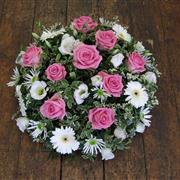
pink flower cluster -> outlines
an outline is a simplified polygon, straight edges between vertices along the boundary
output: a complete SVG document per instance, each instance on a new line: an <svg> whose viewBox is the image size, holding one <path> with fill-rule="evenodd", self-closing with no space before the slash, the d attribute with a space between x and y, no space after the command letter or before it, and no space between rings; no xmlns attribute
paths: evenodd
<svg viewBox="0 0 180 180"><path fill-rule="evenodd" d="M117 42L117 38L112 30L98 30L95 34L95 41L96 41L94 45L89 45L81 43L73 50L73 65L78 69L84 70L93 69L97 69L103 59L99 51L107 51L112 50L115 46ZM94 108L89 110L88 118L90 123L92 124L92 128L97 130L109 128L115 121L115 111L111 108L102 107L100 108ZM46 100L40 108L40 111L43 116L50 119L61 120L63 119L66 113L65 109L66 107L65 101L57 94L54 94L50 99ZM97 74L102 78L102 87L106 92L114 97L120 97L124 88L122 76L118 74L108 74L102 71ZM27 67L37 67L40 63L41 56L42 52L43 52L41 48L31 44L22 55L22 66ZM82 16L73 20L73 25L76 30L82 33L87 33L94 30L98 25L91 17L87 16ZM65 79L67 74L66 70L64 66L58 63L53 64L49 65L45 72L48 80L55 82ZM133 73L140 73L145 71L145 60L138 52L134 52L129 55L127 62L128 69Z"/></svg>

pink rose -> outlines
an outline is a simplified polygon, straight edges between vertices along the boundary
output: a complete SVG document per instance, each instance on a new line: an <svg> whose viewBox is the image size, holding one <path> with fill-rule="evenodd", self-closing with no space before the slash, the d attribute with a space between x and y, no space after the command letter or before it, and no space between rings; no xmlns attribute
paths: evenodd
<svg viewBox="0 0 180 180"><path fill-rule="evenodd" d="M108 93L115 97L119 97L121 96L123 87L124 87L122 81L122 76L121 76L118 74L110 75L102 71L101 71L97 74L103 78L103 89Z"/></svg>
<svg viewBox="0 0 180 180"><path fill-rule="evenodd" d="M94 69L98 68L99 65L102 59L102 57L99 53L96 48L96 46L92 45L88 45L82 44L78 46L74 49L73 55L74 59L74 63L73 63L76 68L81 69Z"/></svg>
<svg viewBox="0 0 180 180"><path fill-rule="evenodd" d="M50 98L51 99L46 100L42 106L40 107L40 111L43 116L48 118L51 119L60 119L62 120L64 118L65 114L65 104L64 100L60 97L58 96L60 95L56 94L55 95Z"/></svg>
<svg viewBox="0 0 180 180"><path fill-rule="evenodd" d="M129 55L127 65L128 65L128 69L134 73L138 73L146 71L145 70L145 61L143 57L138 53L137 52L133 52L133 53Z"/></svg>
<svg viewBox="0 0 180 180"><path fill-rule="evenodd" d="M112 30L104 31L98 30L96 33L95 37L96 39L96 44L100 49L105 50L109 50L113 49L117 41L117 38Z"/></svg>
<svg viewBox="0 0 180 180"><path fill-rule="evenodd" d="M33 44L31 44L30 47L27 48L24 54L22 54L22 66L27 67L29 67L38 66L40 62L40 57L42 53L42 49L39 47L37 47Z"/></svg>
<svg viewBox="0 0 180 180"><path fill-rule="evenodd" d="M81 17L74 19L73 24L76 30L80 31L81 32L86 33L94 29L97 25L97 23L93 21L93 19L89 16L81 16Z"/></svg>
<svg viewBox="0 0 180 180"><path fill-rule="evenodd" d="M88 118L92 125L92 129L99 129L97 130L105 129L111 126L115 121L115 113L113 109L109 108L94 108L89 110Z"/></svg>
<svg viewBox="0 0 180 180"><path fill-rule="evenodd" d="M52 81L57 81L61 80L65 78L67 73L64 66L61 65L57 63L55 63L51 65L46 69L46 74L48 79Z"/></svg>

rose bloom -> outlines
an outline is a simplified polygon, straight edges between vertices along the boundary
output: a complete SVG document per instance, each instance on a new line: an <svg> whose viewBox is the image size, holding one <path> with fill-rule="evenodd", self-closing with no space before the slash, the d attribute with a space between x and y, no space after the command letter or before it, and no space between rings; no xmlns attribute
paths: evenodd
<svg viewBox="0 0 180 180"><path fill-rule="evenodd" d="M113 49L117 41L117 38L112 30L104 31L98 30L96 33L95 37L96 39L96 44L100 49L105 50L109 50Z"/></svg>
<svg viewBox="0 0 180 180"><path fill-rule="evenodd" d="M97 50L95 45L90 45L82 44L80 45L75 48L73 53L74 61L73 63L76 68L81 69L94 69L98 68L99 65L102 59L102 56L100 55L98 50Z"/></svg>
<svg viewBox="0 0 180 180"><path fill-rule="evenodd" d="M27 67L33 67L38 66L40 62L40 58L42 53L42 49L33 44L31 44L22 55L22 66Z"/></svg>
<svg viewBox="0 0 180 180"><path fill-rule="evenodd" d="M96 129L100 130L102 129L106 129L112 125L115 121L115 113L113 109L109 108L94 108L89 110L88 118L90 123L91 123L92 127L92 129Z"/></svg>
<svg viewBox="0 0 180 180"><path fill-rule="evenodd" d="M46 73L48 79L52 81L57 81L61 80L65 78L67 73L65 69L65 67L60 64L56 63L55 63L51 65L47 68L45 73Z"/></svg>
<svg viewBox="0 0 180 180"><path fill-rule="evenodd" d="M128 66L129 71L133 72L134 73L140 73L145 71L145 61L143 57L138 53L137 52L133 52L133 53L129 55L127 64Z"/></svg>
<svg viewBox="0 0 180 180"><path fill-rule="evenodd" d="M50 119L61 119L61 121L64 117L66 113L65 112L65 103L63 99L57 94L56 94L50 98L51 99L46 100L42 106L40 107L40 111L43 116Z"/></svg>
<svg viewBox="0 0 180 180"><path fill-rule="evenodd" d="M76 30L80 31L81 32L86 33L93 30L97 25L97 23L93 21L93 19L89 16L81 16L81 17L74 19L73 24Z"/></svg>
<svg viewBox="0 0 180 180"><path fill-rule="evenodd" d="M120 97L122 93L123 87L124 87L122 81L122 76L118 74L111 75L106 73L102 71L101 71L97 74L100 75L103 79L103 89L108 93L115 97Z"/></svg>

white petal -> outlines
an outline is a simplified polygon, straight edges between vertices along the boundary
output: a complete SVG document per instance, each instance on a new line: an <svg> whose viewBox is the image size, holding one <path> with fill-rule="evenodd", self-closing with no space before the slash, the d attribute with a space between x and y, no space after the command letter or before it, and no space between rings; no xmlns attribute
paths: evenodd
<svg viewBox="0 0 180 180"><path fill-rule="evenodd" d="M109 160L114 158L115 157L110 148L104 148L101 150L102 160Z"/></svg>
<svg viewBox="0 0 180 180"><path fill-rule="evenodd" d="M136 132L143 133L145 130L145 125L143 123L139 122L136 127Z"/></svg>
<svg viewBox="0 0 180 180"><path fill-rule="evenodd" d="M124 55L121 53L117 53L119 54L114 55L111 60L111 62L115 68L116 68L121 65L124 58Z"/></svg>
<svg viewBox="0 0 180 180"><path fill-rule="evenodd" d="M24 132L27 128L29 123L29 119L25 117L20 117L16 119L16 123L20 131Z"/></svg>

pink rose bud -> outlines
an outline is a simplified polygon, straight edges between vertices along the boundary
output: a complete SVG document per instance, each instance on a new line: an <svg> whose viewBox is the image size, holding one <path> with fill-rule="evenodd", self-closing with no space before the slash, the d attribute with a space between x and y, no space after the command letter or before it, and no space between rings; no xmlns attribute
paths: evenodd
<svg viewBox="0 0 180 180"><path fill-rule="evenodd" d="M88 118L90 123L91 123L92 127L92 129L96 129L100 130L102 129L106 129L112 125L115 121L115 113L113 109L109 108L94 108L89 110Z"/></svg>
<svg viewBox="0 0 180 180"><path fill-rule="evenodd" d="M99 65L102 59L102 56L100 55L98 50L97 50L95 45L88 45L82 44L78 46L77 46L74 51L73 54L74 61L73 63L76 68L81 69L94 69L98 68Z"/></svg>
<svg viewBox="0 0 180 180"><path fill-rule="evenodd" d="M117 41L117 38L112 30L104 31L98 30L96 33L95 37L96 39L96 44L100 49L105 50L109 50L113 49Z"/></svg>
<svg viewBox="0 0 180 180"><path fill-rule="evenodd" d="M134 73L140 73L145 71L145 61L143 57L138 53L137 52L133 52L133 53L129 55L127 64L128 66L129 71L133 72Z"/></svg>
<svg viewBox="0 0 180 180"><path fill-rule="evenodd" d="M39 47L37 47L33 44L31 44L30 47L27 48L24 54L22 54L22 66L27 67L34 67L38 66L40 62L40 58L42 53L42 49Z"/></svg>
<svg viewBox="0 0 180 180"><path fill-rule="evenodd" d="M58 119L62 120L64 117L66 113L65 112L65 104L64 100L60 97L58 96L60 95L56 94L55 95L50 98L51 99L46 100L42 106L40 107L40 111L43 116L50 119Z"/></svg>
<svg viewBox="0 0 180 180"><path fill-rule="evenodd" d="M109 75L104 76L103 81L103 89L108 93L115 97L120 97L122 93L123 87L124 87L122 81L122 76L121 76L118 74L111 75L107 74Z"/></svg>
<svg viewBox="0 0 180 180"><path fill-rule="evenodd" d="M74 19L73 24L76 30L80 31L81 32L86 33L93 30L97 25L97 23L93 21L93 19L89 16L81 16L81 17Z"/></svg>
<svg viewBox="0 0 180 180"><path fill-rule="evenodd" d="M45 73L46 73L48 79L52 81L58 81L64 79L65 79L67 73L65 69L65 67L60 64L56 63L55 63L51 65L47 68Z"/></svg>

